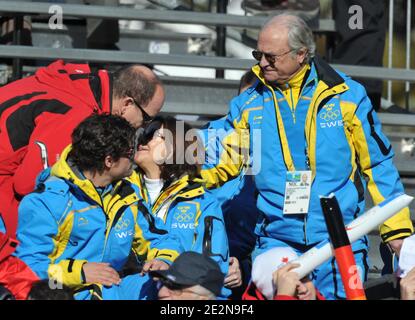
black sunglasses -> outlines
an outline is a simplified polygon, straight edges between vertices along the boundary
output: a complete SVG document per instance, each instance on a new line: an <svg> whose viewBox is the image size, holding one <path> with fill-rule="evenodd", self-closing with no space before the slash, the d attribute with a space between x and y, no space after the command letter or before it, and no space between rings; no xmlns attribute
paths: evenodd
<svg viewBox="0 0 415 320"><path fill-rule="evenodd" d="M139 108L142 113L143 120L143 124L147 124L153 121L154 117L150 116L141 106L132 96L131 98L136 106Z"/></svg>
<svg viewBox="0 0 415 320"><path fill-rule="evenodd" d="M139 131L137 131L136 142L135 144L138 149L139 144L140 145L147 145L149 141L151 141L158 129L159 130L163 126L163 122L159 117L155 117L152 121L147 124L144 128L139 129Z"/></svg>
<svg viewBox="0 0 415 320"><path fill-rule="evenodd" d="M262 56L264 56L268 63L273 64L280 59L285 55L296 50L290 50L284 53L275 55L274 54L266 53L262 52L258 50L253 50L252 53L253 58L259 62L260 62L262 58Z"/></svg>

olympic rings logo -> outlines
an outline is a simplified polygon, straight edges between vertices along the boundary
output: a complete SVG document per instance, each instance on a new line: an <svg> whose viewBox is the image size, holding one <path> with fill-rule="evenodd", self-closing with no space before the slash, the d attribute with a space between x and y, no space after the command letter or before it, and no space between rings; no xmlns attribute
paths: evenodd
<svg viewBox="0 0 415 320"><path fill-rule="evenodd" d="M339 116L340 115L340 111L338 110L333 110L335 111L329 110L328 110L325 112L320 113L320 118L326 121L332 120L336 120Z"/></svg>
<svg viewBox="0 0 415 320"><path fill-rule="evenodd" d="M120 220L116 225L114 229L117 231L120 231L124 229L128 228L129 224L130 226L130 220L128 219L124 219L126 220Z"/></svg>
<svg viewBox="0 0 415 320"><path fill-rule="evenodd" d="M179 211L174 214L174 219L179 222L183 222L185 223L191 221L193 219L194 215L192 212L181 212Z"/></svg>

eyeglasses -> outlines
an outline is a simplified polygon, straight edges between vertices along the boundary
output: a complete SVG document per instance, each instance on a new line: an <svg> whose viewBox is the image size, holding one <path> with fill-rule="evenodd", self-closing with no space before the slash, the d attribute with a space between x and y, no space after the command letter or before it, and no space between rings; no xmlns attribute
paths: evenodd
<svg viewBox="0 0 415 320"><path fill-rule="evenodd" d="M143 120L143 124L147 124L152 122L151 121L155 118L151 116L141 107L141 106L132 96L131 98L136 106L139 108L142 113Z"/></svg>
<svg viewBox="0 0 415 320"><path fill-rule="evenodd" d="M153 121L147 125L144 129L140 130L139 134L137 138L137 147L140 145L147 145L149 141L150 141L156 136L165 139L164 135L160 132L160 130L163 124L162 121L156 120L158 119L152 119L155 121Z"/></svg>
<svg viewBox="0 0 415 320"><path fill-rule="evenodd" d="M279 61L282 57L291 52L296 51L292 49L284 53L275 55L274 54L266 53L262 52L258 50L253 50L252 53L253 57L259 62L261 61L263 54L268 63L273 64L277 61Z"/></svg>

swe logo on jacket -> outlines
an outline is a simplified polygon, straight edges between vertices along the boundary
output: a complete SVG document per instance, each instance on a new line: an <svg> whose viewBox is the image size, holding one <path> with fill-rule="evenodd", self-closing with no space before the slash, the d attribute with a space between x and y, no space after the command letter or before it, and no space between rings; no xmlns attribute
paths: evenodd
<svg viewBox="0 0 415 320"><path fill-rule="evenodd" d="M340 109L339 107L334 104L336 103L331 103L323 106L322 110L319 112L320 126L323 129L328 128L339 127L343 127L343 121Z"/></svg>
<svg viewBox="0 0 415 320"><path fill-rule="evenodd" d="M185 205L181 205L176 208L176 209L173 216L173 220L171 225L172 229L195 229L195 222L194 224L195 213L191 210L193 206Z"/></svg>
<svg viewBox="0 0 415 320"><path fill-rule="evenodd" d="M133 231L133 226L130 226L130 221L127 217L126 219L120 219L117 223L114 228L116 232L115 235L120 239L122 239L133 236L134 232Z"/></svg>

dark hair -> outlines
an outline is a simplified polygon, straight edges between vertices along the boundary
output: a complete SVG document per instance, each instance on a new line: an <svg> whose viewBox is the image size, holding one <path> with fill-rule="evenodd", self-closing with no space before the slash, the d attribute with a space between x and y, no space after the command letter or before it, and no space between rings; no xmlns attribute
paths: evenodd
<svg viewBox="0 0 415 320"><path fill-rule="evenodd" d="M51 288L50 284L48 279L44 280L41 280L34 283L28 295L28 299L33 300L74 300L73 291L68 287L60 283L53 282L56 288Z"/></svg>
<svg viewBox="0 0 415 320"><path fill-rule="evenodd" d="M247 86L252 86L255 82L258 79L252 70L249 70L241 77L239 85L238 93L240 94L242 89L243 88Z"/></svg>
<svg viewBox="0 0 415 320"><path fill-rule="evenodd" d="M72 134L72 149L69 156L75 165L82 171L97 171L101 174L105 167L104 161L106 156L111 156L116 161L122 157L127 155L134 146L135 130L126 119L119 116L107 114L98 115L94 114L82 121L75 129Z"/></svg>
<svg viewBox="0 0 415 320"><path fill-rule="evenodd" d="M142 71L136 68L139 65L131 65L122 67L113 74L113 96L117 98L132 97L139 104L143 107L147 105L154 96L157 85L161 84L160 80L156 76L149 78L148 76L144 75Z"/></svg>
<svg viewBox="0 0 415 320"><path fill-rule="evenodd" d="M189 179L191 180L199 176L201 164L196 159L201 156L196 152L204 149L196 135L192 140L186 140L186 135L190 130L194 130L194 128L184 121L179 121L170 116L165 117L157 116L145 129L140 144L147 144L149 140L151 140L156 130L160 129L162 127L172 134L165 137L168 151L171 156L161 166L161 178L166 181L170 182L177 179L184 174L189 175ZM194 149L194 151L191 157L194 163L189 163L186 158L185 152ZM183 136L180 137L177 129L183 130ZM173 139L171 142L169 138Z"/></svg>

